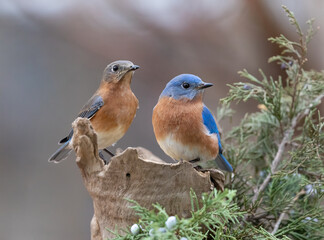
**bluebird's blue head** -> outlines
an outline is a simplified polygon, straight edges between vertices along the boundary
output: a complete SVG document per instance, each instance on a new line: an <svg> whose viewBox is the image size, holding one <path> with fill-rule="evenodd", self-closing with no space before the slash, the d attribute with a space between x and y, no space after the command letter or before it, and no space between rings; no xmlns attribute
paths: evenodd
<svg viewBox="0 0 324 240"><path fill-rule="evenodd" d="M199 94L206 88L213 86L213 84L204 82L197 76L190 74L181 74L172 79L166 86L162 93L161 92L160 98L165 97L171 97L175 99L187 98L191 100L197 96Z"/></svg>

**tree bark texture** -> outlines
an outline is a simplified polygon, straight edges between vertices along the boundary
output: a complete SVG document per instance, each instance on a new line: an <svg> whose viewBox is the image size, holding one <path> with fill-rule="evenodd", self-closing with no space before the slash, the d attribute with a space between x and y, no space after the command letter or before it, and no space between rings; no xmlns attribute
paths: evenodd
<svg viewBox="0 0 324 240"><path fill-rule="evenodd" d="M136 201L142 206L150 209L153 203L159 203L165 208L169 215L177 215L180 217L189 217L191 208L190 197L190 189L192 188L199 197L204 192L209 192L215 187L220 190L223 190L224 184L224 175L220 170L213 169L202 172L195 170L188 162L172 164L163 161L144 148L128 148L124 151L111 159L107 166L98 156L97 137L88 119L77 118L72 125L74 132L72 144L77 156L76 162L81 172L84 184L93 201L94 211L94 215L91 221L91 240L100 240L112 238L113 234L106 230L107 228L112 230L125 228L137 222L138 218L130 207L131 203L125 199L131 199Z"/></svg>

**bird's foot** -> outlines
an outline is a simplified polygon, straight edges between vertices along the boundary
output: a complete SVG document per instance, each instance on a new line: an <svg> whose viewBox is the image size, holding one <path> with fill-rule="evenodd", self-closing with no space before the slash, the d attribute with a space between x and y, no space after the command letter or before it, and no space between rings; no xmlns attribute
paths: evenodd
<svg viewBox="0 0 324 240"><path fill-rule="evenodd" d="M111 159L107 160L108 159L104 156L103 152L109 153L108 154L112 157L116 156L108 150L106 149L101 149L103 150L99 152L99 156L104 162L106 166L109 162L110 160Z"/></svg>
<svg viewBox="0 0 324 240"><path fill-rule="evenodd" d="M193 166L194 169L198 171L201 171L203 168L197 164L200 164L198 163L200 160L200 158L197 158L189 161Z"/></svg>
<svg viewBox="0 0 324 240"><path fill-rule="evenodd" d="M198 158L188 161L192 164L196 163L200 161L200 158Z"/></svg>
<svg viewBox="0 0 324 240"><path fill-rule="evenodd" d="M200 166L198 165L194 167L195 170L200 172L204 169Z"/></svg>
<svg viewBox="0 0 324 240"><path fill-rule="evenodd" d="M110 155L112 157L116 156L106 148L104 148L103 151L104 151Z"/></svg>
<svg viewBox="0 0 324 240"><path fill-rule="evenodd" d="M103 161L106 166L109 161L107 161L107 160L103 154L101 150L99 153L99 156Z"/></svg>

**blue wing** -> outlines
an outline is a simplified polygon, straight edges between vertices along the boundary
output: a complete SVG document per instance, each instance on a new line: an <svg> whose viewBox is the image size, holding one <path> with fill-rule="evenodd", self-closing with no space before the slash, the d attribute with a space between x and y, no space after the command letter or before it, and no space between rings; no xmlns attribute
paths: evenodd
<svg viewBox="0 0 324 240"><path fill-rule="evenodd" d="M203 108L202 114L203 122L210 134L216 133L218 140L219 149L219 153L216 159L216 161L219 167L223 170L231 172L233 171L233 168L222 154L223 150L221 144L220 135L217 126L216 122L212 114L208 108L204 105Z"/></svg>
<svg viewBox="0 0 324 240"><path fill-rule="evenodd" d="M203 121L204 125L206 126L209 131L210 134L216 133L218 140L219 150L221 154L222 152L222 148L220 139L220 135L218 130L217 125L213 116L209 109L204 105L202 113Z"/></svg>

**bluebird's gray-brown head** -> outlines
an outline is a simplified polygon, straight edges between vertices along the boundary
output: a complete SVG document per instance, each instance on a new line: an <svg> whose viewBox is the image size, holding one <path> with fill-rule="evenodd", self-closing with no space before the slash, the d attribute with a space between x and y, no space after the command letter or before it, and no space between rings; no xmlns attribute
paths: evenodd
<svg viewBox="0 0 324 240"><path fill-rule="evenodd" d="M128 81L130 82L132 77L135 70L139 69L139 66L135 65L130 61L124 60L119 60L111 63L105 68L103 76L103 81L110 82Z"/></svg>

